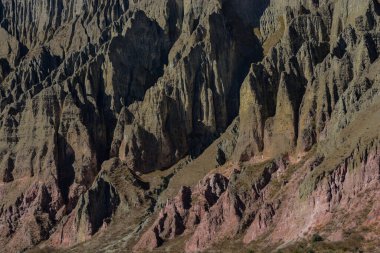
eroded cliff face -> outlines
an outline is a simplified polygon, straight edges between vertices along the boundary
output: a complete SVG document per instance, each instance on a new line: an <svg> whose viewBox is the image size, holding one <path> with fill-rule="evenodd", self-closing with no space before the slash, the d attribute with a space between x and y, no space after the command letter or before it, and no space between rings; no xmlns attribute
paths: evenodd
<svg viewBox="0 0 380 253"><path fill-rule="evenodd" d="M102 251L106 249L142 251L158 248L192 252L214 249L249 250L274 249L300 243L319 232L327 242L350 240L347 230L366 239L354 246L371 251L377 242L379 178L380 80L378 55L380 51L380 3L376 0L286 0L211 0L67 1L14 1L2 0L0 6L0 243L5 250L15 252L38 248Z"/></svg>

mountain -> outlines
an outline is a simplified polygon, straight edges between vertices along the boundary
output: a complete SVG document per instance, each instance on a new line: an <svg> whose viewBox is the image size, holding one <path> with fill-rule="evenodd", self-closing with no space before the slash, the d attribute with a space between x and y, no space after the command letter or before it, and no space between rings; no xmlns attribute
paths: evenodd
<svg viewBox="0 0 380 253"><path fill-rule="evenodd" d="M378 252L380 245L380 9L380 0L44 0L0 0L0 251L9 252L312 252Z"/></svg>

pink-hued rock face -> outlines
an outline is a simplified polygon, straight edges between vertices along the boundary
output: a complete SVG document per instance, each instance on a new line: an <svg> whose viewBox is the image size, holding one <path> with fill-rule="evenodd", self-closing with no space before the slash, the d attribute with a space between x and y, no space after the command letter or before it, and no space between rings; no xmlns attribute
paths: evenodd
<svg viewBox="0 0 380 253"><path fill-rule="evenodd" d="M188 187L183 187L177 195L172 201L168 200L164 208L159 213L158 217L149 230L145 232L134 248L135 252L146 249L153 249L160 246L164 242L183 234L190 233L198 226L199 222L204 220L208 216L211 209L218 205L220 198L225 195L224 193L228 185L228 179L220 174L213 174L208 176L192 189Z"/></svg>
<svg viewBox="0 0 380 253"><path fill-rule="evenodd" d="M352 169L351 165L355 161L353 157L349 157L330 174L325 177L307 199L300 199L297 191L295 196L288 196L287 201L281 204L281 209L275 212L272 208L264 210L264 216L260 213L248 229L244 238L244 242L248 243L260 237L263 232L266 232L268 227L272 227L271 239L275 241L285 240L286 241L293 241L315 231L323 230L328 224L343 219L338 215L343 212L350 217L354 217L361 214L366 208L370 207L371 212L364 214L363 221L346 219L339 224L334 224L334 228L337 232L332 233L330 240L341 240L341 230L367 224L371 220L378 224L376 218L370 215L379 211L377 204L372 205L378 196L377 190L380 184L379 178L380 174L380 152L375 147L368 156L358 163L358 168ZM299 186L295 182L290 182L289 187L296 190Z"/></svg>
<svg viewBox="0 0 380 253"><path fill-rule="evenodd" d="M22 179L18 182L15 182L14 186L26 187L25 195L18 197L15 204L6 209L1 208L0 213L0 222L1 220L0 232L1 238L6 238L12 234L12 238L8 243L5 248L6 251L15 251L20 248L24 248L33 243L33 240L46 240L54 223L54 218L57 214L55 210L61 206L62 206L62 200L57 188L52 183L51 185L40 182L32 182L26 179ZM0 196L4 199L8 197L7 193L12 192L12 189L7 189L7 185L2 185L0 188ZM22 186L18 184L23 184Z"/></svg>
<svg viewBox="0 0 380 253"><path fill-rule="evenodd" d="M227 190L220 197L215 205L211 207L207 214L202 218L200 223L196 228L193 234L190 239L186 243L185 248L186 252L198 252L208 248L214 243L219 241L221 239L229 239L230 236L234 236L238 230L239 226L239 222L241 218L241 209L243 208L242 204L239 200L233 199L234 197Z"/></svg>
<svg viewBox="0 0 380 253"><path fill-rule="evenodd" d="M187 239L183 246L186 252L198 252L206 250L223 241L234 239L239 233L243 232L242 243L248 244L265 236L267 241L273 244L286 241L296 241L300 238L307 237L329 225L336 226L334 231L326 235L329 240L338 241L343 239L342 230L370 224L379 227L379 205L374 202L379 193L375 190L380 186L380 150L370 147L365 151L369 154L360 160L359 167L354 169L349 168L355 158L352 156L348 157L330 173L321 178L316 187L307 199L300 196L301 174L308 173L324 161L318 157L307 161L299 171L286 185L285 195L278 199L272 199L268 197L272 186L264 181L269 176L276 177L287 172L289 165L284 165L284 160L280 160L274 165L267 166L256 183L252 182L251 193L243 192L249 196L242 197L236 187L240 183L238 177L245 176L238 172L232 173L229 180L219 174L212 174L203 179L192 191L188 188L183 188L173 201L168 200L167 204L160 212L155 222L142 236L134 249L136 252L146 249L151 250L164 245L180 235L187 234ZM341 215L352 217L359 215L368 207L370 208L361 221L348 219L340 224L333 223L341 219ZM354 198L360 194L360 199ZM281 199L285 197L286 201Z"/></svg>

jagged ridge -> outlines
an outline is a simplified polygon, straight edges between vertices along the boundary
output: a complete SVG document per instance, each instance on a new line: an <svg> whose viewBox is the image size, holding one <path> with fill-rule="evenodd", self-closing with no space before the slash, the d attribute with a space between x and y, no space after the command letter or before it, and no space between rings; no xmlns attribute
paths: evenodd
<svg viewBox="0 0 380 253"><path fill-rule="evenodd" d="M286 0L261 1L241 0L183 1L179 0L103 1L4 1L0 2L0 111L0 197L0 244L10 251L27 250L41 243L40 247L67 247L90 240L86 247L99 249L91 239L95 234L104 239L114 233L123 237L111 241L136 251L168 246L182 234L189 237L175 246L190 252L221 246L226 239L242 240L249 248L254 243L257 248L289 243L317 232L333 240L345 240L337 234L350 226L345 224L332 233L324 229L345 215L334 215L353 205L344 202L345 198L363 199L358 194L365 191L371 192L365 200L375 198L377 191L376 169L379 165L377 146L379 98L378 53L380 49L380 3L376 0L367 0L360 4L355 0ZM148 217L153 218L163 205L158 219L153 225L141 222ZM279 237L284 230L284 224L291 224L288 237ZM367 113L368 128L359 124ZM302 207L300 212L291 208L291 204ZM291 219L291 212L298 213L299 219ZM116 226L121 219L128 228ZM349 162L357 172L347 171ZM376 214L376 204L368 207ZM298 192L297 196L289 196L289 192ZM364 227L367 219L356 226ZM350 217L364 210L359 208ZM364 149L364 156L356 157ZM209 174L217 166L217 172Z"/></svg>

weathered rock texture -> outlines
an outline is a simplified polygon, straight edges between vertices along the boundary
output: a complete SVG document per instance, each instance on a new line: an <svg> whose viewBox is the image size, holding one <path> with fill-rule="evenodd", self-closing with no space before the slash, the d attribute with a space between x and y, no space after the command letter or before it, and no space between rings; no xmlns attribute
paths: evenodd
<svg viewBox="0 0 380 253"><path fill-rule="evenodd" d="M142 251L160 248L177 251L195 252L230 247L231 251L258 250L274 250L307 240L316 232L328 241L350 241L349 232L363 237L354 247L371 251L378 243L379 192L380 66L380 4L378 0L114 0L23 0L0 0L0 247L10 253L36 248L69 249L74 252L116 250Z"/></svg>

